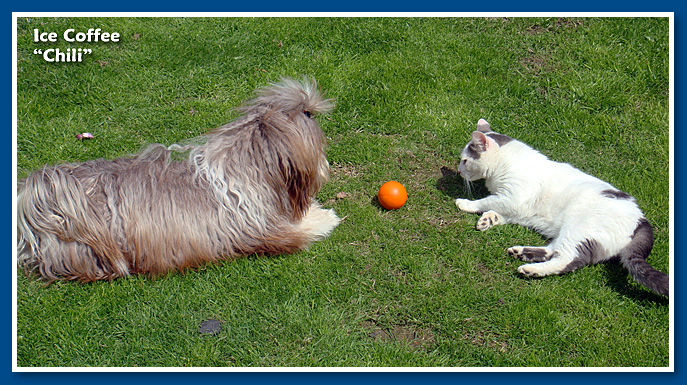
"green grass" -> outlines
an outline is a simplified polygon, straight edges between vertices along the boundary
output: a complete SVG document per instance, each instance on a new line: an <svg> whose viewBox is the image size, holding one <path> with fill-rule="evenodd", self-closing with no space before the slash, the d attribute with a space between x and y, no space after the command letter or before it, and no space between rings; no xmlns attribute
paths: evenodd
<svg viewBox="0 0 687 385"><path fill-rule="evenodd" d="M518 226L500 226L481 234L473 228L478 216L457 212L452 199L468 195L454 173L459 154L479 118L486 118L495 129L526 142L556 160L568 162L634 195L655 230L656 244L648 261L660 270L669 272L669 103L668 20L655 18L337 18L280 18L194 19L157 18L18 19L18 177L47 164L129 155L149 142L174 143L200 134L238 117L233 109L251 96L253 90L285 76L312 75L337 103L335 112L319 120L329 140L328 157L332 167L330 180L317 198L345 219L332 236L295 255L247 258L156 279L137 277L90 284L58 283L48 286L17 271L17 366L519 366L664 367L669 365L669 303L632 282L620 267L606 263L561 276L527 280L515 272L520 263L505 256L505 249L516 244L545 245L541 236ZM98 28L122 33L122 42L83 45L94 50L82 63L47 63L31 52L38 47L68 47L64 42L43 46L31 40L33 28L57 32ZM374 202L378 186L392 178L407 186L410 201L400 210L387 212ZM201 335L197 328L208 318L222 321L222 331L215 336ZM77 133L92 132L96 139L81 142L74 138Z"/></svg>

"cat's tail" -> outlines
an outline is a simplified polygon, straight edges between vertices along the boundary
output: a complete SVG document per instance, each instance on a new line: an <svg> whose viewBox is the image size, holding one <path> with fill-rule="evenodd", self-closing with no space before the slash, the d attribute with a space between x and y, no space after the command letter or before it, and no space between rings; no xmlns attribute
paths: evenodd
<svg viewBox="0 0 687 385"><path fill-rule="evenodd" d="M630 242L620 253L621 261L623 265L629 272L635 281L656 293L668 297L669 295L669 277L668 275L653 268L646 260L653 247L654 240L653 229L646 219L642 218L639 222Z"/></svg>

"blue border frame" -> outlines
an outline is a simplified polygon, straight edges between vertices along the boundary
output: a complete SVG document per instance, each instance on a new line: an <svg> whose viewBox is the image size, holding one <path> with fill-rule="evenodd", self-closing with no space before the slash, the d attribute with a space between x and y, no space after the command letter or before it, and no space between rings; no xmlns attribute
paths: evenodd
<svg viewBox="0 0 687 385"><path fill-rule="evenodd" d="M217 4L212 2L196 1L191 3L147 2L125 0L114 2L75 0L65 3L38 0L27 3L6 3L2 6L5 17L5 34L0 35L1 45L8 52L12 43L11 12L260 12L529 12L674 12L674 55L675 85L674 114L675 219L675 226L674 275L675 318L674 373L510 373L506 372L488 373L363 373L188 373L12 373L12 269L4 272L2 306L5 312L0 320L3 329L2 346L3 369L0 373L0 378L10 383L43 384L106 384L160 382L167 385L192 381L216 381L282 383L327 383L331 384L364 382L377 383L412 384L426 382L456 383L467 381L507 382L511 384L528 384L541 381L598 383L621 381L625 384L656 383L683 383L685 379L685 337L681 327L684 316L683 298L684 286L679 278L684 269L679 257L682 245L680 220L683 211L678 192L682 191L680 181L683 158L679 149L684 142L685 125L681 112L687 110L682 92L686 91L684 74L686 68L687 36L685 26L687 7L673 0L644 2L602 2L585 0L569 3L538 0L525 3L511 1L471 2L424 1L420 3L383 1L375 2L352 0L337 3L308 0L301 0L293 2L268 0L259 2ZM2 185L9 202L2 206L2 213L8 224L3 235L4 245L13 245L11 224L13 187L12 148L12 62L6 59L1 64L4 103L0 104L8 126L2 133L9 148L4 154L7 166L3 169ZM12 255L10 247L5 247L9 255L4 259L8 265Z"/></svg>

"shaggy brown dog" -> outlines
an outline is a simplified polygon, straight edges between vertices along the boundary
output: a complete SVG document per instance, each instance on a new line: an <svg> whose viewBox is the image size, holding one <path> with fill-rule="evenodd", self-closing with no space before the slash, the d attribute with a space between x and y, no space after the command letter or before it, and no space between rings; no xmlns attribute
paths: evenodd
<svg viewBox="0 0 687 385"><path fill-rule="evenodd" d="M277 254L294 252L327 235L338 225L339 219L332 210L321 209L314 197L327 178L329 166L324 153L325 139L322 131L311 115L330 110L334 103L322 98L314 81L297 82L289 78L258 91L257 97L242 108L243 117L200 137L197 144L164 146L156 143L134 156L110 161L101 159L80 163L45 167L18 183L18 262L28 270L34 270L49 281L65 279L87 282L102 279L112 279L133 274L159 275L172 270L180 270L213 261L256 253Z"/></svg>

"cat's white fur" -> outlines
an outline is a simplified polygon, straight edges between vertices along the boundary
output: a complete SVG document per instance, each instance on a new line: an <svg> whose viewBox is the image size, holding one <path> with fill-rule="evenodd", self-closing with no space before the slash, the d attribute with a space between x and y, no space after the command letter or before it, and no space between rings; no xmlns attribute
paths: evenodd
<svg viewBox="0 0 687 385"><path fill-rule="evenodd" d="M462 152L458 172L467 181L485 179L490 195L480 200L456 199L455 204L461 211L482 214L475 227L483 231L500 224L518 224L535 230L551 240L545 248L517 246L508 249L508 254L526 261L535 262L519 266L518 271L526 276L537 277L568 272L587 264L600 262L618 257L638 282L663 295L668 295L668 276L655 270L644 261L653 244L653 233L634 199L606 182L584 173L568 164L555 162L523 143L492 131L485 119L480 119L471 140Z"/></svg>

